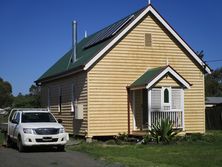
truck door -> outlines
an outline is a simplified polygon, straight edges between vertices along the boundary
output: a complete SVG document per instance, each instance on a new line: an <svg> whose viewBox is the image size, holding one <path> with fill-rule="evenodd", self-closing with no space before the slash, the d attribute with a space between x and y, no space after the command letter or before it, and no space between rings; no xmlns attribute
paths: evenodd
<svg viewBox="0 0 222 167"><path fill-rule="evenodd" d="M20 114L21 116L20 112L17 112L16 116L15 114L15 119L17 123L14 124L13 137L13 138L17 139L18 133L18 129L20 125Z"/></svg>
<svg viewBox="0 0 222 167"><path fill-rule="evenodd" d="M8 121L8 134L11 138L13 133L12 132L12 130L14 125L13 125L12 121L15 117L16 113L16 110L12 110L10 113Z"/></svg>
<svg viewBox="0 0 222 167"><path fill-rule="evenodd" d="M16 127L19 125L17 123L13 123L12 120L16 120L19 119L20 115L20 113L19 112L15 112L11 118L10 119L8 123L9 129L8 127L9 136L12 138L14 138L15 134Z"/></svg>

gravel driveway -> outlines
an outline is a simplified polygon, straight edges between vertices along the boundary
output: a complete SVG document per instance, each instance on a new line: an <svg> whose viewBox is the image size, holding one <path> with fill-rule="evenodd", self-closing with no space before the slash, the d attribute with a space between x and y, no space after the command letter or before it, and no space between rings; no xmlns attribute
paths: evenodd
<svg viewBox="0 0 222 167"><path fill-rule="evenodd" d="M24 167L28 166L33 167L45 167L43 166L52 167L61 167L59 166L66 167L98 167L107 166L104 162L96 160L95 160L91 157L90 157L86 154L73 151L61 152L53 152L53 150L44 150L40 151L38 150L30 152L24 153L20 153L16 150L17 149L0 147L0 167Z"/></svg>

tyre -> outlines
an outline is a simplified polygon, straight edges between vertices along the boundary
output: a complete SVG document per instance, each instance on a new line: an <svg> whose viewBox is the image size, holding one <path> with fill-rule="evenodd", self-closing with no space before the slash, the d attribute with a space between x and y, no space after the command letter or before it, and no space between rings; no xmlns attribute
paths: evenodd
<svg viewBox="0 0 222 167"><path fill-rule="evenodd" d="M9 135L7 135L6 142L6 147L12 147L13 143Z"/></svg>
<svg viewBox="0 0 222 167"><path fill-rule="evenodd" d="M20 135L17 140L17 147L19 152L24 152L25 150L25 148L22 143Z"/></svg>
<svg viewBox="0 0 222 167"><path fill-rule="evenodd" d="M64 152L65 150L65 145L61 145L57 146L57 151Z"/></svg>

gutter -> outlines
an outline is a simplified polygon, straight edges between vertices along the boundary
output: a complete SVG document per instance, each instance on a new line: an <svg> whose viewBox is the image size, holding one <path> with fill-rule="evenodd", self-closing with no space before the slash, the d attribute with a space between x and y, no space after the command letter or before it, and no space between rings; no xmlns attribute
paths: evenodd
<svg viewBox="0 0 222 167"><path fill-rule="evenodd" d="M81 65L79 66L74 68L67 71L66 71L59 73L56 74L52 76L47 77L34 81L38 87L39 86L40 86L42 82L47 82L58 79L66 77L70 75L78 73L84 71L83 68L84 70L85 65Z"/></svg>

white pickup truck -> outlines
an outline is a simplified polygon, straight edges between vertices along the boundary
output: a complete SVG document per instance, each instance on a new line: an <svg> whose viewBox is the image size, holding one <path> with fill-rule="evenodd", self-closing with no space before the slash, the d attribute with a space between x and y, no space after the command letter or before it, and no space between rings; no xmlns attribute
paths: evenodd
<svg viewBox="0 0 222 167"><path fill-rule="evenodd" d="M7 137L7 143L10 144L13 142L17 144L17 147L20 152L24 151L26 147L31 146L39 146L41 145L56 146L59 151L63 151L65 145L69 139L69 135L65 131L64 127L60 124L61 120L56 121L56 119L51 112L46 109L39 109L35 108L31 109L26 109L23 108L19 109L12 109L9 116L8 120Z"/></svg>

